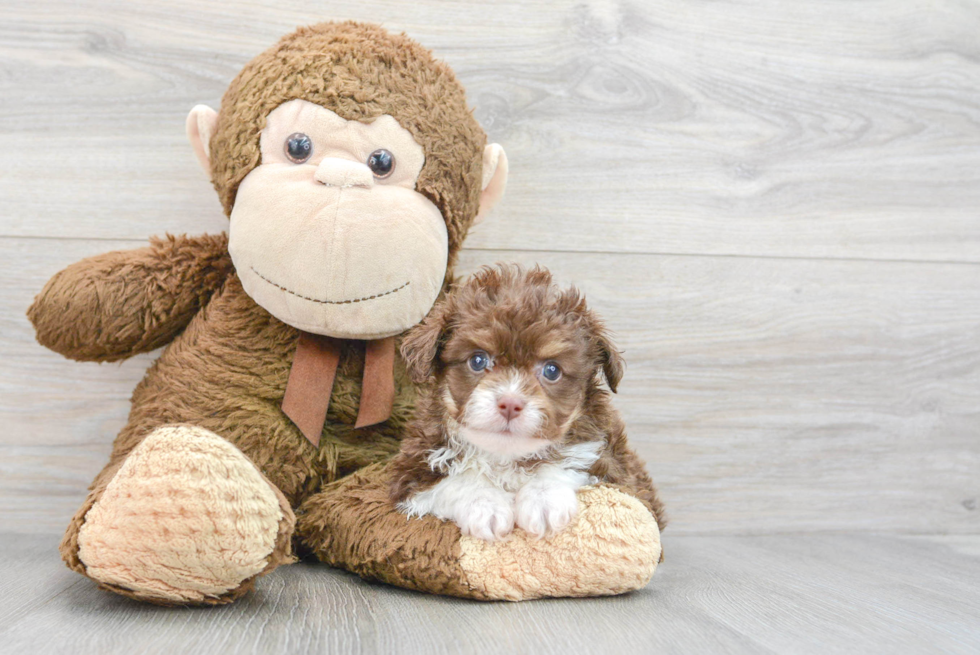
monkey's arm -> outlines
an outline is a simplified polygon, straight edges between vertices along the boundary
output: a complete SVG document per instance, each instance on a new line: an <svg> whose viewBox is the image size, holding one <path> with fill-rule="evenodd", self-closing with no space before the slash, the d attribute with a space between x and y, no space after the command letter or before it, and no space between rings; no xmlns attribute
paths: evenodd
<svg viewBox="0 0 980 655"><path fill-rule="evenodd" d="M111 252L85 259L71 265L54 276L37 296L26 314L36 329L37 340L43 345L71 359L83 361L116 361L165 345L181 331L234 270L227 249L227 236L222 234L191 237L168 235L164 238L152 238L149 246L135 250Z"/></svg>

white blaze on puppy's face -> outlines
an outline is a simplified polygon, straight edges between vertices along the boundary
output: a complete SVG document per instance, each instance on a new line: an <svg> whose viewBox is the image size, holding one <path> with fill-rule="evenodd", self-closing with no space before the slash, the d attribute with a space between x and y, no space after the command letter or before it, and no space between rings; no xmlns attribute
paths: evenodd
<svg viewBox="0 0 980 655"><path fill-rule="evenodd" d="M272 315L295 328L340 338L374 339L398 334L419 322L430 309L442 287L448 259L448 232L439 208L414 189L425 160L424 150L392 116L384 115L368 123L345 120L332 111L304 100L291 100L271 111L261 135L261 163L240 182L231 218L228 247L245 292ZM388 153L371 157L381 149Z"/></svg>
<svg viewBox="0 0 980 655"><path fill-rule="evenodd" d="M465 404L460 423L460 436L477 447L495 454L521 458L540 451L551 445L550 441L537 437L545 418L541 402L527 391L532 382L517 369L510 369L502 376L482 380L471 393ZM505 399L515 399L523 405L518 414L508 420L501 411L500 404Z"/></svg>

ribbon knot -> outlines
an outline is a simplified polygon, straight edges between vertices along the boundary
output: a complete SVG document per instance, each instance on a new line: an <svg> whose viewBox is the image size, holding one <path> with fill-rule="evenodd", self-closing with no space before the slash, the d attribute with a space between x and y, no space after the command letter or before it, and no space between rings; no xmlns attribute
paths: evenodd
<svg viewBox="0 0 980 655"><path fill-rule="evenodd" d="M314 446L318 446L329 406L343 341L335 338L301 331L281 407L283 411ZM360 400L355 428L370 426L387 420L391 415L394 397L394 336L383 339L366 341L364 370Z"/></svg>

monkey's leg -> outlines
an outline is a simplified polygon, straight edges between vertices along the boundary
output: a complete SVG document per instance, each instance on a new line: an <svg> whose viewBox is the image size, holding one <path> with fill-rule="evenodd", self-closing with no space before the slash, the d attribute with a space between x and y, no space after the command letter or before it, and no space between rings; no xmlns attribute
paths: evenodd
<svg viewBox="0 0 980 655"><path fill-rule="evenodd" d="M411 519L397 511L388 498L390 474L385 463L365 468L324 488L303 502L297 510L297 533L300 544L328 564L347 569L363 577L421 591L485 600L519 600L546 597L615 595L644 587L651 578L661 555L659 532L654 516L638 498L609 486L586 487L579 491L580 513L567 528L546 539L536 539L517 529L506 541L488 542L462 535L456 525L430 516Z"/></svg>
<svg viewBox="0 0 980 655"><path fill-rule="evenodd" d="M290 547L295 518L285 498L240 450L218 435L198 427L179 425L158 428L145 437L123 460L111 464L97 478L87 499L72 521L61 544L62 555L69 567L99 582L102 588L141 600L168 605L229 603L250 590L256 577L292 560Z"/></svg>

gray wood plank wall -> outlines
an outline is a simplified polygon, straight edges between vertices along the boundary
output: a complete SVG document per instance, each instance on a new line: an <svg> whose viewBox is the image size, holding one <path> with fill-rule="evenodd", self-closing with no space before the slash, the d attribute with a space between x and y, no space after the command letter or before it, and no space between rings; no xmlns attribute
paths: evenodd
<svg viewBox="0 0 980 655"><path fill-rule="evenodd" d="M57 533L77 506L126 416L129 396L152 357L104 366L68 362L36 345L23 312L49 275L83 256L141 245L149 234L218 231L226 225L213 190L199 171L182 132L187 109L199 102L216 106L226 85L245 61L297 25L335 17L378 21L422 41L455 68L491 138L504 146L512 163L509 193L493 216L469 236L463 270L502 260L547 264L563 282L579 284L616 333L630 363L618 402L669 506L673 533L761 533L837 530L980 534L980 156L980 3L964 0L630 2L422 2L368 1L215 3L112 0L0 2L0 497L3 531Z"/></svg>

